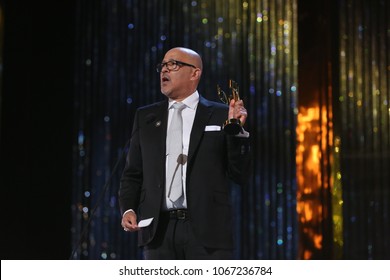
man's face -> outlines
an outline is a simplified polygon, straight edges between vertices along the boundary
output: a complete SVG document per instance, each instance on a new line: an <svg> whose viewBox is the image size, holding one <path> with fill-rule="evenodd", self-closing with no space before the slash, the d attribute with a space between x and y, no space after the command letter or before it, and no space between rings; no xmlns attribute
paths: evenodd
<svg viewBox="0 0 390 280"><path fill-rule="evenodd" d="M168 70L167 67L163 67L160 74L160 80L161 92L168 97L174 100L180 101L193 93L195 89L193 87L193 73L195 68L189 66L185 66L181 65L175 70ZM193 65L193 59L185 53L176 49L174 49L167 52L162 62L163 63L170 61L181 61Z"/></svg>

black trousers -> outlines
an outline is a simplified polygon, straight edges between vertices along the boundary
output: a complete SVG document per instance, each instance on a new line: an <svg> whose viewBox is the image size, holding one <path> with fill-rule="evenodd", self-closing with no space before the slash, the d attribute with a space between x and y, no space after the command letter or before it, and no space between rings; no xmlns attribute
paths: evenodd
<svg viewBox="0 0 390 280"><path fill-rule="evenodd" d="M143 254L145 259L150 260L212 260L227 260L233 258L233 251L229 250L213 248L206 248L199 242L194 234L189 221L187 213L177 216L176 214L172 215L167 212L163 212L160 216L159 223L156 235L151 243L143 247Z"/></svg>

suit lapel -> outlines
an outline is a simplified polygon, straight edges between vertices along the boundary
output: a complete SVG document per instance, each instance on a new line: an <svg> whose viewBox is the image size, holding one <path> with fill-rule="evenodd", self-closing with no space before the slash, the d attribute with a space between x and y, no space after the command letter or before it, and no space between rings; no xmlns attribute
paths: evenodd
<svg viewBox="0 0 390 280"><path fill-rule="evenodd" d="M192 129L191 134L189 146L188 160L188 164L190 167L193 156L200 142L204 132L205 128L212 113L212 107L211 107L209 102L201 96L200 97Z"/></svg>
<svg viewBox="0 0 390 280"><path fill-rule="evenodd" d="M157 129L157 134L151 137L154 137L156 141L156 146L160 148L157 150L161 152L160 153L157 158L161 159L164 163L165 162L166 156L166 136L167 130L168 112L167 107L168 109L168 105L167 101L165 102L160 103L160 105L157 109L156 119L154 122L154 126L160 129Z"/></svg>

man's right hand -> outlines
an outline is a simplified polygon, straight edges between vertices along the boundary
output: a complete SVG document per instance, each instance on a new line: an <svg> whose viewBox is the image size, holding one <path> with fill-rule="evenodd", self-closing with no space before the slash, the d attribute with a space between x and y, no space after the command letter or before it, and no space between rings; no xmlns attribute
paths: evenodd
<svg viewBox="0 0 390 280"><path fill-rule="evenodd" d="M125 231L127 231L134 232L139 230L140 228L138 227L137 220L137 216L134 211L129 211L123 215L121 224Z"/></svg>

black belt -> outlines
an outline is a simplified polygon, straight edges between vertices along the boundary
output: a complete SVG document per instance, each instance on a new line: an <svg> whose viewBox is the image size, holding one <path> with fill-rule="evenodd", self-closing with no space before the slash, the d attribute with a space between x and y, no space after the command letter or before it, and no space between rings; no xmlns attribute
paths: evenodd
<svg viewBox="0 0 390 280"><path fill-rule="evenodd" d="M170 210L167 212L166 212L169 216L170 219L184 220L188 219L188 211L185 209L178 209L174 210Z"/></svg>

